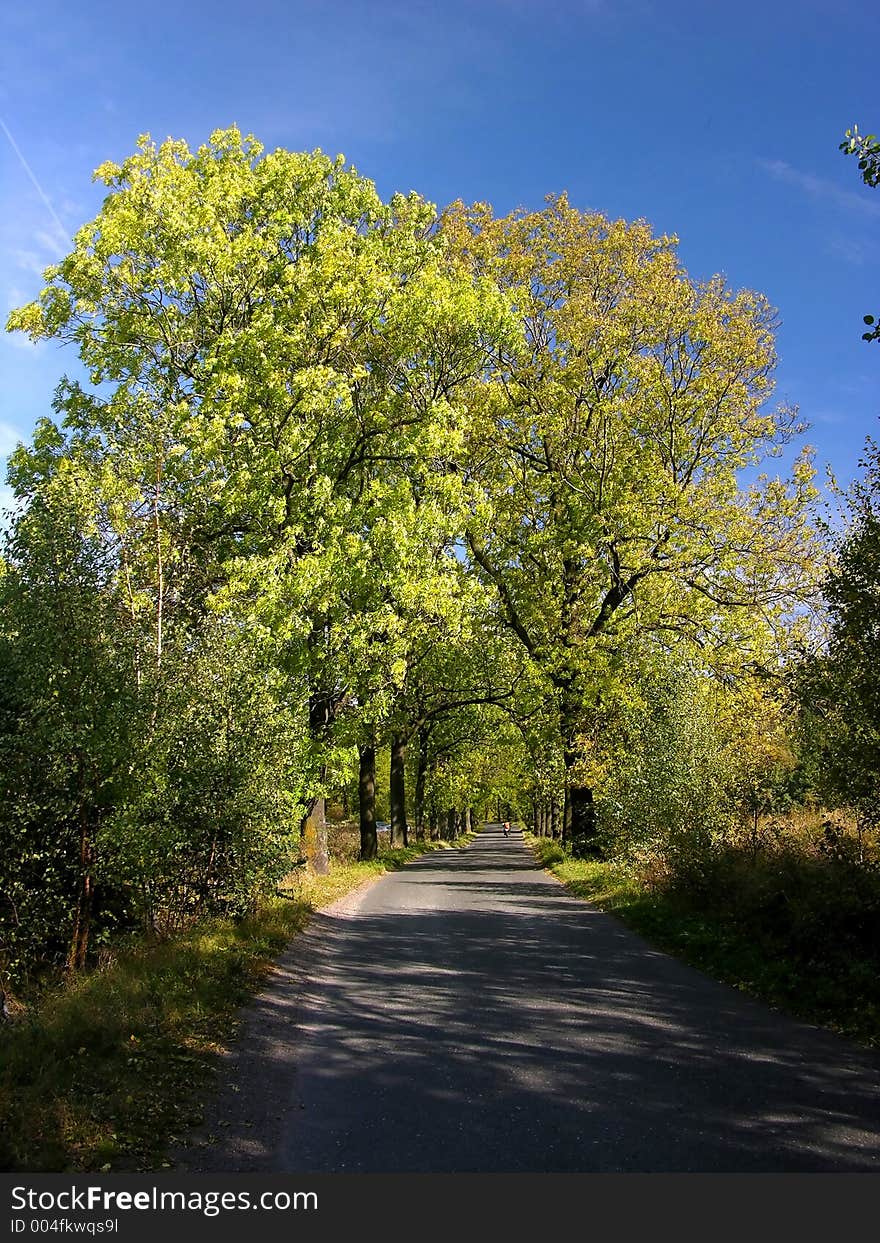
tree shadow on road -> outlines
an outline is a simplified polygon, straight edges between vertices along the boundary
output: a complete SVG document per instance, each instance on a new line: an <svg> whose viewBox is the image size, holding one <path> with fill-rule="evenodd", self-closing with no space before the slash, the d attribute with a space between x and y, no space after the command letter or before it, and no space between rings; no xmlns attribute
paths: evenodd
<svg viewBox="0 0 880 1243"><path fill-rule="evenodd" d="M784 1018L650 947L615 920L576 900L540 871L517 843L479 840L465 853L426 856L368 894L370 901L354 913L317 914L249 1013L243 1040L196 1147L177 1155L186 1167L205 1170L372 1171L848 1171L880 1169L880 1059L830 1034ZM453 908L439 910L430 902L436 885Z"/></svg>

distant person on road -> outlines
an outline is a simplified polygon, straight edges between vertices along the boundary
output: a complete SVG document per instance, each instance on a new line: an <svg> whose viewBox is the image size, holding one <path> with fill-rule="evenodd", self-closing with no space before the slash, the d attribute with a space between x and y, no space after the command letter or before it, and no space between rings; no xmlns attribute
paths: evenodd
<svg viewBox="0 0 880 1243"><path fill-rule="evenodd" d="M510 832L510 821L505 821L503 825L503 832L504 836L509 836Z"/></svg>

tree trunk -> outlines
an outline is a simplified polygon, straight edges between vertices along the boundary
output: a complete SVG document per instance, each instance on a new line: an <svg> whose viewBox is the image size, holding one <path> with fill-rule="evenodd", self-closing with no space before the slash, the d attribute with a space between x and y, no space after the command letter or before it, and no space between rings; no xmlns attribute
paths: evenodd
<svg viewBox="0 0 880 1243"><path fill-rule="evenodd" d="M392 848L405 846L407 842L405 784L406 739L399 734L392 737L390 765L390 841Z"/></svg>
<svg viewBox="0 0 880 1243"><path fill-rule="evenodd" d="M324 784L326 780L326 766L321 764L318 774L319 792L312 800L301 827L304 853L316 875L326 875L329 871L329 847L327 831ZM332 696L321 688L312 690L309 701L309 730L316 747L321 750L327 745L333 714Z"/></svg>
<svg viewBox="0 0 880 1243"><path fill-rule="evenodd" d="M449 840L454 840L456 833L456 813L454 809L450 808L447 813L447 832Z"/></svg>
<svg viewBox="0 0 880 1243"><path fill-rule="evenodd" d="M81 970L85 966L88 948L94 893L93 874L93 847L87 810L85 806L79 808L80 848L80 879L72 931L67 960L67 967L70 972Z"/></svg>
<svg viewBox="0 0 880 1243"><path fill-rule="evenodd" d="M360 860L376 859L378 851L378 844L375 815L375 744L371 740L370 744L359 746L359 807L360 829Z"/></svg>
<svg viewBox="0 0 880 1243"><path fill-rule="evenodd" d="M578 729L581 723L583 705L572 686L567 683L563 689L561 704L561 728L563 745L564 785L564 800L562 820L562 842L568 844L576 856L588 856L596 853L596 815L592 788L583 784L576 774L579 752L576 739Z"/></svg>
<svg viewBox="0 0 880 1243"><path fill-rule="evenodd" d="M425 790L427 770L427 752L430 730L423 724L418 730L417 741L418 746L414 804L415 829L417 841L423 841L425 837Z"/></svg>
<svg viewBox="0 0 880 1243"><path fill-rule="evenodd" d="M322 794L312 800L307 813L302 822L301 828L303 852L316 876L329 874L329 848L327 831L325 798ZM322 768L322 779L325 774Z"/></svg>
<svg viewBox="0 0 880 1243"><path fill-rule="evenodd" d="M563 816L563 841L569 844L574 855L578 857L588 857L597 853L596 834L596 817L593 790L589 787L578 785L566 786Z"/></svg>
<svg viewBox="0 0 880 1243"><path fill-rule="evenodd" d="M759 844L759 837L758 833L759 827L759 809L756 802L753 806L752 833L752 862L755 863L757 859Z"/></svg>

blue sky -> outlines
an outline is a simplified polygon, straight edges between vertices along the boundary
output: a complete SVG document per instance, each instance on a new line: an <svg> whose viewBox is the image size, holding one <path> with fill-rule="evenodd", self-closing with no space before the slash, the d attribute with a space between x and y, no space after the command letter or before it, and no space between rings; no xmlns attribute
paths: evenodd
<svg viewBox="0 0 880 1243"><path fill-rule="evenodd" d="M880 312L880 190L862 186L855 161L836 149L848 125L880 131L877 67L880 10L845 0L741 0L734 4L692 0L253 0L248 4L31 0L16 13L7 5L0 29L0 285L5 311L39 293L41 269L66 251L73 231L97 212L101 196L90 175L97 164L129 155L142 132L202 142L212 129L235 123L267 145L342 153L384 193L415 189L441 206L455 198L490 201L498 212L541 205L546 193L566 190L576 206L649 221L657 231L677 234L683 263L696 279L722 271L734 286L760 289L779 310L777 393L812 425L806 439L844 483L854 475L865 436L880 431L880 345L861 342L862 314ZM76 358L53 344L32 345L7 335L1 338L0 460L49 408L54 385Z"/></svg>

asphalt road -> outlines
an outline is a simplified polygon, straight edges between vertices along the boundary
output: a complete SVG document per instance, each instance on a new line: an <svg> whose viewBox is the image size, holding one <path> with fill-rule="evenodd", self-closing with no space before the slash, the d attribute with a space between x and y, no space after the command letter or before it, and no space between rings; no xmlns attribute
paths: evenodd
<svg viewBox="0 0 880 1243"><path fill-rule="evenodd" d="M538 870L516 831L508 840L492 825L466 849L434 852L317 915L248 1013L240 1047L226 1062L223 1084L201 1127L173 1157L177 1168L202 1171L349 1172L880 1171L880 1057L812 1027L786 1019L648 946L616 920L571 897L555 879Z"/></svg>

